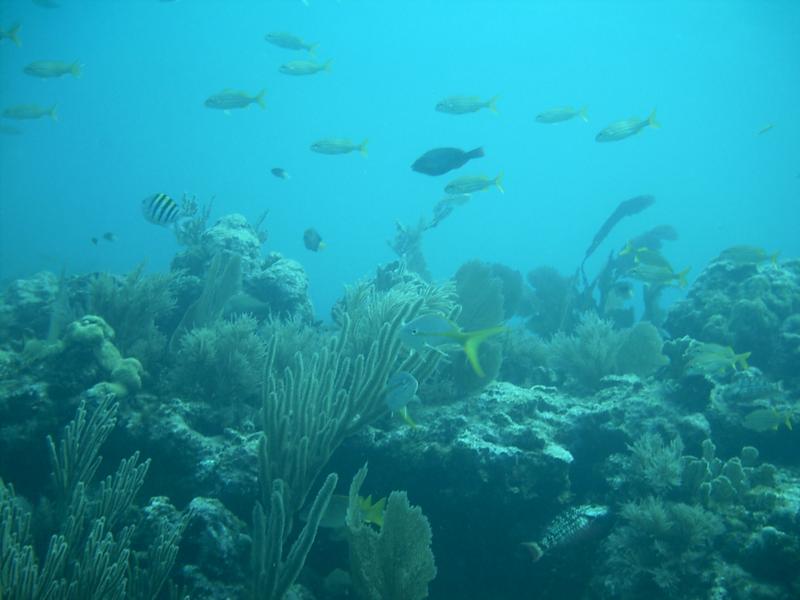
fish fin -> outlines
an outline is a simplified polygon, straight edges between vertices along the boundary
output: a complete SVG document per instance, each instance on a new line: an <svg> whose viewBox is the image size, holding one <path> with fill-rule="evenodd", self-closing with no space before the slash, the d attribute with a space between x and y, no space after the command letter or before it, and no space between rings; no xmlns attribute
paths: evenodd
<svg viewBox="0 0 800 600"><path fill-rule="evenodd" d="M409 426L413 428L417 428L417 425L410 416L405 405L399 412L400 415L405 423Z"/></svg>
<svg viewBox="0 0 800 600"><path fill-rule="evenodd" d="M495 114L498 114L498 110L496 104L500 97L499 95L495 95L495 96L489 99L486 104L486 107Z"/></svg>
<svg viewBox="0 0 800 600"><path fill-rule="evenodd" d="M585 106L580 109L578 115L583 121L588 123L589 122L587 110L588 110L586 106Z"/></svg>
<svg viewBox="0 0 800 600"><path fill-rule="evenodd" d="M747 360L750 356L752 352L746 352L741 354L735 355L734 366L737 364L741 367L742 370L747 370L749 367Z"/></svg>
<svg viewBox="0 0 800 600"><path fill-rule="evenodd" d="M313 43L309 45L308 45L307 49L311 57L316 57L316 51L319 45L319 43Z"/></svg>
<svg viewBox="0 0 800 600"><path fill-rule="evenodd" d="M791 418L791 413L787 412L785 415L784 423L788 430L791 431L793 430Z"/></svg>
<svg viewBox="0 0 800 600"><path fill-rule="evenodd" d="M656 109L654 108L650 114L647 120L649 126L655 128L660 128L661 124L656 120Z"/></svg>
<svg viewBox="0 0 800 600"><path fill-rule="evenodd" d="M536 562L542 557L544 553L541 548L537 543L533 542L525 542L521 544L523 545L529 553L533 562Z"/></svg>
<svg viewBox="0 0 800 600"><path fill-rule="evenodd" d="M504 174L503 172L500 172L494 181L494 184L501 193L505 193L505 191L503 185L502 185Z"/></svg>
<svg viewBox="0 0 800 600"><path fill-rule="evenodd" d="M82 66L79 61L76 61L71 64L70 68L70 72L74 77L79 78L81 77L83 64Z"/></svg>
<svg viewBox="0 0 800 600"><path fill-rule="evenodd" d="M468 360L476 374L480 377L485 377L486 375L479 362L478 353L478 348L483 341L492 336L506 331L506 326L498 326L489 328L473 331L463 333L466 338L463 344L463 348Z"/></svg>
<svg viewBox="0 0 800 600"><path fill-rule="evenodd" d="M486 156L483 147L479 147L472 150L467 153L467 157L470 159L478 158Z"/></svg>
<svg viewBox="0 0 800 600"><path fill-rule="evenodd" d="M779 251L770 255L770 260L771 264L776 265L777 265L777 263L778 257L780 253Z"/></svg>
<svg viewBox="0 0 800 600"><path fill-rule="evenodd" d="M19 32L21 27L21 23L16 23L6 32L7 36L17 47L21 47L21 40L19 36Z"/></svg>
<svg viewBox="0 0 800 600"><path fill-rule="evenodd" d="M678 283L679 287L683 288L687 286L688 284L687 276L691 268L692 267L688 267L677 274ZM638 263L638 256L637 261Z"/></svg>
<svg viewBox="0 0 800 600"><path fill-rule="evenodd" d="M326 61L323 66L323 70L327 72L330 72L332 69L331 64L332 66L332 59L330 59Z"/></svg>
<svg viewBox="0 0 800 600"><path fill-rule="evenodd" d="M321 251L327 248L327 244L325 242L321 241L320 241L317 249Z"/></svg>
<svg viewBox="0 0 800 600"><path fill-rule="evenodd" d="M631 240L628 240L623 248L619 253L619 256L624 256L634 251L634 249ZM635 256L634 257L635 262L637 262L639 257Z"/></svg>
<svg viewBox="0 0 800 600"><path fill-rule="evenodd" d="M368 139L364 139L364 140L360 145L358 148L359 151L362 156L367 157L368 155L367 144L368 146Z"/></svg>
<svg viewBox="0 0 800 600"><path fill-rule="evenodd" d="M266 91L267 90L263 89L255 96L255 100L261 109L265 109L266 108L266 104L264 98Z"/></svg>
<svg viewBox="0 0 800 600"><path fill-rule="evenodd" d="M49 109L48 114L52 120L57 121L58 121L57 109L57 105L54 105Z"/></svg>

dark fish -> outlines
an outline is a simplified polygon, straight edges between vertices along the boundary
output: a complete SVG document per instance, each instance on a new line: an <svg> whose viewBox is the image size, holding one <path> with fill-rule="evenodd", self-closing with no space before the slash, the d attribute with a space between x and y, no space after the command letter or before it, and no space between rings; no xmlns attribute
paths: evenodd
<svg viewBox="0 0 800 600"><path fill-rule="evenodd" d="M166 194L162 193L158 193L145 198L142 202L142 211L146 220L154 224L165 226L170 225L178 220L182 214L182 211L174 200Z"/></svg>
<svg viewBox="0 0 800 600"><path fill-rule="evenodd" d="M574 543L589 537L599 529L598 524L609 515L608 507L595 505L582 505L569 508L557 516L546 529L541 539L537 542L525 542L521 544L529 551L534 562L539 560L544 554L550 550Z"/></svg>
<svg viewBox="0 0 800 600"><path fill-rule="evenodd" d="M656 199L650 195L641 195L620 203L612 214L606 220L596 234L591 244L585 253L581 266L583 268L584 263L599 246L620 220L627 216L631 216L638 213L652 205Z"/></svg>
<svg viewBox="0 0 800 600"><path fill-rule="evenodd" d="M485 156L483 148L479 147L469 152L465 152L457 148L446 147L431 150L422 155L413 163L411 167L414 171L428 175L437 176L459 168L472 159Z"/></svg>
<svg viewBox="0 0 800 600"><path fill-rule="evenodd" d="M97 245L99 240L95 237L93 237L92 236L91 241L94 245Z"/></svg>
<svg viewBox="0 0 800 600"><path fill-rule="evenodd" d="M327 245L323 242L319 233L314 228L310 228L305 231L303 237L304 244L306 248L314 252L324 249Z"/></svg>
<svg viewBox="0 0 800 600"><path fill-rule="evenodd" d="M270 172L276 177L282 179L286 180L290 179L289 173L285 170L281 168L275 167L277 168L272 168Z"/></svg>
<svg viewBox="0 0 800 600"><path fill-rule="evenodd" d="M102 235L103 239L109 242L115 242L116 240L116 235L112 232L107 232Z"/></svg>
<svg viewBox="0 0 800 600"><path fill-rule="evenodd" d="M678 237L677 231L671 225L659 225L630 240L626 246L629 252L637 250L641 248L645 248L656 251L661 249L662 241L675 241Z"/></svg>

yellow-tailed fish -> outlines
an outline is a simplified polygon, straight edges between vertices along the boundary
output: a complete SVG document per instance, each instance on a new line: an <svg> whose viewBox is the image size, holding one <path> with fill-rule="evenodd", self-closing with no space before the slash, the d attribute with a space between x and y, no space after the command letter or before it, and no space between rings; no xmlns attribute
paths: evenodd
<svg viewBox="0 0 800 600"><path fill-rule="evenodd" d="M660 125L656 120L656 110L654 109L647 119L631 118L618 121L611 124L597 134L596 139L597 142L606 142L619 141L625 139L638 133L644 128L648 126L659 129Z"/></svg>
<svg viewBox="0 0 800 600"><path fill-rule="evenodd" d="M346 154L355 151L357 151L364 156L368 156L367 148L368 142L367 138L360 143L355 143L348 139L342 138L325 138L315 142L309 147L312 151L323 154L335 155L340 154Z"/></svg>
<svg viewBox="0 0 800 600"><path fill-rule="evenodd" d="M469 194L486 190L494 186L502 193L504 193L504 188L502 184L504 174L501 172L494 179L484 175L474 176L465 176L454 179L445 187L445 192L449 194Z"/></svg>
<svg viewBox="0 0 800 600"><path fill-rule="evenodd" d="M445 113L458 115L476 112L484 108L489 109L492 113L497 113L496 103L500 96L495 96L487 100L484 100L476 96L450 96L438 102L436 106L436 111Z"/></svg>
<svg viewBox="0 0 800 600"><path fill-rule="evenodd" d="M537 115L535 119L537 123L550 124L558 123L573 119L573 118L577 116L581 118L584 122L588 122L587 106L580 109L575 109L572 107L557 107L542 112Z"/></svg>
<svg viewBox="0 0 800 600"><path fill-rule="evenodd" d="M42 61L36 61L29 64L23 69L24 73L31 76L42 78L56 78L68 74L74 77L80 77L82 66L77 60L71 63L60 61L44 60Z"/></svg>
<svg viewBox="0 0 800 600"><path fill-rule="evenodd" d="M791 411L779 412L772 408L757 409L747 414L744 418L742 423L745 428L758 432L775 431L779 429L780 425L784 425L788 430L792 431Z"/></svg>

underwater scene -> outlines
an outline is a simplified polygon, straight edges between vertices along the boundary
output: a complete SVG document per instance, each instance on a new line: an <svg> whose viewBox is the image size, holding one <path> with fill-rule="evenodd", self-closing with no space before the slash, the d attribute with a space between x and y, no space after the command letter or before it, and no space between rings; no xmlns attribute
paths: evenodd
<svg viewBox="0 0 800 600"><path fill-rule="evenodd" d="M0 600L662 600L795 600L800 597L800 55L800 3L795 1L181 0L0 0Z"/></svg>

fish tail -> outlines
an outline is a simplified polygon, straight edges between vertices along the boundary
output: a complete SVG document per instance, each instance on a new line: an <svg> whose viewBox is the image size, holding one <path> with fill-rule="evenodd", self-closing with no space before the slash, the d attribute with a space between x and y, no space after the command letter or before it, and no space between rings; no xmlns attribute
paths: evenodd
<svg viewBox="0 0 800 600"><path fill-rule="evenodd" d="M262 89L255 97L254 99L261 109L265 109L266 105L264 97L266 90Z"/></svg>
<svg viewBox="0 0 800 600"><path fill-rule="evenodd" d="M734 365L738 364L742 370L747 370L749 367L747 360L750 356L752 352L747 352L735 355Z"/></svg>
<svg viewBox="0 0 800 600"><path fill-rule="evenodd" d="M770 260L771 264L776 265L777 265L777 261L780 253L779 251L770 255Z"/></svg>
<svg viewBox="0 0 800 600"><path fill-rule="evenodd" d="M414 421L409 414L406 406L404 406L399 412L404 422L408 425L413 428L417 428L417 424Z"/></svg>
<svg viewBox="0 0 800 600"><path fill-rule="evenodd" d="M583 121L588 123L589 121L588 116L588 112L587 114L588 108L585 106L580 109L578 115Z"/></svg>
<svg viewBox="0 0 800 600"><path fill-rule="evenodd" d="M21 47L21 40L19 36L19 32L21 27L21 23L17 23L11 27L7 32L8 37L17 47Z"/></svg>
<svg viewBox="0 0 800 600"><path fill-rule="evenodd" d="M316 55L316 51L319 45L319 43L313 43L308 45L307 49L311 57L315 57Z"/></svg>
<svg viewBox="0 0 800 600"><path fill-rule="evenodd" d="M363 142L359 145L358 149L361 155L365 157L369 156L368 155L367 145L369 140L365 138Z"/></svg>
<svg viewBox="0 0 800 600"><path fill-rule="evenodd" d="M486 107L491 111L496 114L498 114L498 110L496 104L500 97L499 95L495 95L494 97L490 98L487 102Z"/></svg>
<svg viewBox="0 0 800 600"><path fill-rule="evenodd" d="M788 430L791 431L793 430L791 416L792 418L792 413L788 411L787 411L784 416L784 423Z"/></svg>
<svg viewBox="0 0 800 600"><path fill-rule="evenodd" d="M323 66L323 70L327 72L330 72L332 69L331 64L332 66L332 59L330 59L326 61Z"/></svg>
<svg viewBox="0 0 800 600"><path fill-rule="evenodd" d="M49 109L48 114L52 120L57 121L58 121L57 109L57 105L54 105Z"/></svg>
<svg viewBox="0 0 800 600"><path fill-rule="evenodd" d="M654 108L648 117L647 121L649 126L656 128L660 128L661 124L656 120L656 109Z"/></svg>
<svg viewBox="0 0 800 600"><path fill-rule="evenodd" d="M82 66L79 61L76 61L71 64L70 68L70 72L74 77L78 78L81 76L82 72Z"/></svg>
<svg viewBox="0 0 800 600"><path fill-rule="evenodd" d="M327 248L327 244L323 241L320 241L317 248L318 251L325 250L323 249Z"/></svg>
<svg viewBox="0 0 800 600"><path fill-rule="evenodd" d="M503 172L500 172L496 178L494 180L494 184L501 193L505 193L505 191L503 185L502 185L504 174Z"/></svg>
<svg viewBox="0 0 800 600"><path fill-rule="evenodd" d="M478 158L486 156L483 147L478 147L467 153L467 157L470 159Z"/></svg>
<svg viewBox="0 0 800 600"><path fill-rule="evenodd" d="M688 284L687 276L691 269L691 267L687 267L687 268L677 274L678 286L682 288L686 287Z"/></svg>
<svg viewBox="0 0 800 600"><path fill-rule="evenodd" d="M542 557L544 553L541 547L537 543L533 542L526 542L521 544L527 549L530 555L533 562L536 562Z"/></svg>
<svg viewBox="0 0 800 600"><path fill-rule="evenodd" d="M492 336L506 331L506 326L498 326L465 333L466 338L464 342L464 350L468 360L476 374L480 377L485 377L486 375L479 362L478 355L478 349L481 343Z"/></svg>

